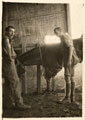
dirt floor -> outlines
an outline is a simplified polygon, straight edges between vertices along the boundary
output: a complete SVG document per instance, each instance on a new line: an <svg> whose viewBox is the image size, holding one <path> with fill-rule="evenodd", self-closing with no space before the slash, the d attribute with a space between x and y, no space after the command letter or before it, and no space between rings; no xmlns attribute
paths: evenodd
<svg viewBox="0 0 85 120"><path fill-rule="evenodd" d="M9 109L4 109L3 112L3 117L10 118L28 117L81 117L82 115L82 102L81 91L80 91L76 89L76 100L79 104L80 105L73 104L75 103L65 104L61 104L57 103L57 100L61 98L63 98L64 94L62 89L60 93L52 92L50 94L44 93L39 95L35 94L29 96L25 95L27 96L24 96L24 102L29 105L31 105L31 109L25 110Z"/></svg>
<svg viewBox="0 0 85 120"><path fill-rule="evenodd" d="M82 77L81 64L80 66L79 64L78 69L76 69L76 74L75 78L76 86L76 95L75 93L76 100L79 104L80 105L73 104L75 103L65 104L60 104L56 101L63 98L65 94L64 87L63 88L64 84L64 79L61 75L61 72L59 76L58 74L55 90L55 92L50 92L49 94L43 91L45 90L42 90L42 93L38 95L38 94L35 93L28 95L23 96L24 100L25 103L32 106L31 107L31 108L27 110L8 109L4 109L3 112L3 117L8 118L16 118L27 117L25 118L34 117L81 117L82 115Z"/></svg>

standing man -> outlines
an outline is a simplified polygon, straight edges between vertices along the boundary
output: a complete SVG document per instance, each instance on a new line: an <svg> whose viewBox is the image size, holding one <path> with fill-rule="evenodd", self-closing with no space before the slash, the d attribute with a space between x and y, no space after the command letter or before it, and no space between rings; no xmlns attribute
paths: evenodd
<svg viewBox="0 0 85 120"><path fill-rule="evenodd" d="M64 64L65 74L66 88L66 94L64 99L62 100L60 101L64 103L65 103L69 102L68 103L76 101L75 100L75 94L74 96L75 91L75 87L74 74L74 65L76 65L76 63L80 62L76 54L76 52L73 45L73 41L68 33L66 33L62 32L61 28L59 27L58 27L54 29L54 33L59 37L64 47Z"/></svg>
<svg viewBox="0 0 85 120"><path fill-rule="evenodd" d="M21 109L26 109L31 107L29 106L28 106L23 103L23 99L21 95L21 84L18 76L16 67L15 63L16 55L13 48L13 44L15 33L15 28L12 26L8 26L5 30L5 35L3 39L2 40L2 75L5 80L5 95L3 101L3 106L7 108L10 108L15 107Z"/></svg>

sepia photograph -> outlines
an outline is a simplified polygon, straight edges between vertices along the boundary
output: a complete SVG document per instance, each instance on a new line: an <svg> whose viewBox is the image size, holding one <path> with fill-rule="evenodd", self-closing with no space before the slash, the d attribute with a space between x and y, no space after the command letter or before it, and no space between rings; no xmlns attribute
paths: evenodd
<svg viewBox="0 0 85 120"><path fill-rule="evenodd" d="M2 61L2 77L1 75L2 81L2 118L61 118L82 118L83 114L83 82L83 23L82 25L83 14L82 10L84 6L84 3L57 3L34 2L2 1L2 34L1 45L2 57L1 55Z"/></svg>

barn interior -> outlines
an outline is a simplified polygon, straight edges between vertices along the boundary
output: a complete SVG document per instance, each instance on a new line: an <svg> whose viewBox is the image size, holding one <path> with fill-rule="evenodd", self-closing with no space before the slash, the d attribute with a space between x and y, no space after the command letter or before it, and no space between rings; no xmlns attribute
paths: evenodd
<svg viewBox="0 0 85 120"><path fill-rule="evenodd" d="M35 48L36 44L40 45L45 44L44 38L48 35L49 36L53 36L54 34L54 28L58 26L61 27L64 32L68 32L72 37L74 40L74 38L78 38L81 36L82 32L82 26L78 23L82 21L79 19L81 14L82 9L81 11L82 6L80 5L74 5L74 6L67 4L58 4L32 3L15 3L3 2L3 19L2 23L3 29L2 31L4 35L4 31L5 27L9 26L14 26L16 30L15 40L14 44L14 48L18 56L24 53L25 52ZM56 97L60 96L61 97L63 96L64 92L65 83L64 78L64 72L63 68L62 71L58 73L55 77L55 83L54 85L52 79L51 82L52 84L51 89L54 88L54 92L48 95L48 94L44 92L46 88L46 81L42 73L40 76L37 73L40 68L42 72L43 70L42 66L38 69L38 65L31 65L29 66L23 66L24 71L26 72L18 71L20 72L19 76L22 84L22 94L24 97L26 102L30 104L34 104L33 108L31 110L25 111L17 111L19 112L8 110L4 110L3 113L3 117L60 117L58 116L63 117L74 115L72 116L81 116L82 112L81 108L80 108L76 111L75 112L76 106L75 109L70 106L62 111L62 110L65 106L61 106L57 105L57 109L60 108L58 112L56 112L55 103L56 105ZM82 64L78 64L76 67L76 73L75 77L76 87L77 100L80 102L80 106L81 106L82 100ZM45 104L43 108L42 102L42 100ZM53 103L47 103L49 101L55 102ZM51 111L52 109L53 106L54 112ZM70 112L66 109L70 109L71 108ZM57 95L59 91L60 95ZM76 10L77 12L79 14L76 14ZM40 93L38 95L37 91L38 92ZM54 96L54 100L52 99ZM77 22L74 21L78 20L77 21ZM40 79L37 78L40 77ZM41 82L38 81L41 80ZM45 100L46 98L47 102ZM78 95L79 92L79 97Z"/></svg>

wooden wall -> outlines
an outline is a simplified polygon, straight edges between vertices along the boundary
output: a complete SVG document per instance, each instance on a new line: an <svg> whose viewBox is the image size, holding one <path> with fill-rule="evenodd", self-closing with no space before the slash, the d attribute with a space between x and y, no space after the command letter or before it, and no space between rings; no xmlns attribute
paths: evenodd
<svg viewBox="0 0 85 120"><path fill-rule="evenodd" d="M45 35L53 35L54 33L54 31L53 31L55 27L59 26L65 31L67 31L67 24L66 5L64 4L41 4L23 3L3 3L3 31L6 26L11 25L15 27L16 29L16 35L15 42L15 46L19 46L21 43L22 47L22 51L25 52L26 50L26 46L30 44L35 44L36 42L40 42L40 45L43 42ZM24 83L25 87L25 93L31 93L36 91L36 67L34 66L32 67L26 67L26 71ZM42 81L42 87L44 87L44 81Z"/></svg>

